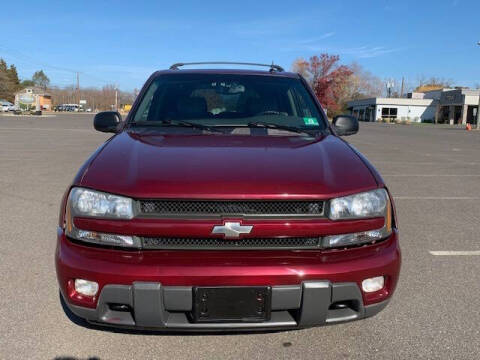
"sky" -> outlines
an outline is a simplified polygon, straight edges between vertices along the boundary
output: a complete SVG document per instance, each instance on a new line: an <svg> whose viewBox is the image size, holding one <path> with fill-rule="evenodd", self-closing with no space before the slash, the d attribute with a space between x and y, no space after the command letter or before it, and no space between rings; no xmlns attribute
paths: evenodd
<svg viewBox="0 0 480 360"><path fill-rule="evenodd" d="M407 0L395 1L383 0L277 1L255 0L192 1L122 1L27 1L17 0L5 8L0 21L0 57L15 64L22 79L29 79L36 70L43 69L50 78L52 85L65 86L74 84L78 71L81 86L102 86L110 83L128 91L141 87L151 73L159 69L165 69L175 62L208 61L274 62L288 69L297 57L305 58L325 52L340 56L341 62L347 64L356 62L381 79L402 79L413 85L421 77L438 77L452 80L453 85L474 87L480 83L480 16L480 0Z"/></svg>

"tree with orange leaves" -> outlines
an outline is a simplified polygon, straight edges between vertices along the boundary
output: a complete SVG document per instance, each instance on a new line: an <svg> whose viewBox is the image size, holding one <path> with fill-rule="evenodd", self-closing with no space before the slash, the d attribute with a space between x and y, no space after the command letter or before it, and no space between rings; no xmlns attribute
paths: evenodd
<svg viewBox="0 0 480 360"><path fill-rule="evenodd" d="M292 69L304 76L311 85L318 99L323 107L327 110L329 114L337 114L341 109L340 99L344 88L353 72L348 66L339 64L339 56L324 53L319 56L312 56L308 61L301 58L294 61Z"/></svg>

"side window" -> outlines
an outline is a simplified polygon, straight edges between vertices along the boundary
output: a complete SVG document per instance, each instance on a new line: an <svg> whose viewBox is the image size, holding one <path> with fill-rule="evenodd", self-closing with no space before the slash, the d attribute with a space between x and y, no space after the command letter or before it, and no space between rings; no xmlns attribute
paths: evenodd
<svg viewBox="0 0 480 360"><path fill-rule="evenodd" d="M158 87L158 83L154 82L150 87L144 97L139 107L136 112L134 119L134 121L147 121L150 109L152 103L153 97Z"/></svg>

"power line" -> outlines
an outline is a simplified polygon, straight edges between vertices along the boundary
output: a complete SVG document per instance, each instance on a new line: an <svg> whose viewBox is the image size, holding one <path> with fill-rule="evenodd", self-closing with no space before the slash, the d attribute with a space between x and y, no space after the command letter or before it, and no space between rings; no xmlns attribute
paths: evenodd
<svg viewBox="0 0 480 360"><path fill-rule="evenodd" d="M57 70L75 73L77 71L72 69L71 69L48 64L37 60L26 54L14 49L8 48L2 45L0 45L0 49L6 50L8 55L8 51L15 53L17 53L17 57L20 56L20 58L28 59L28 61L27 62L33 65L39 65L45 68L49 68ZM11 56L15 57L15 56L10 53L10 57Z"/></svg>
<svg viewBox="0 0 480 360"><path fill-rule="evenodd" d="M77 79L77 87L79 82L79 75L85 76L103 84L108 84L111 82L81 71L69 68L61 67L53 65L39 61L24 53L15 49L10 48L0 45L0 49L8 55L14 58L19 59L25 63L36 66L40 66L44 68L47 68L59 71L68 72L76 75ZM16 55L11 53L16 53Z"/></svg>

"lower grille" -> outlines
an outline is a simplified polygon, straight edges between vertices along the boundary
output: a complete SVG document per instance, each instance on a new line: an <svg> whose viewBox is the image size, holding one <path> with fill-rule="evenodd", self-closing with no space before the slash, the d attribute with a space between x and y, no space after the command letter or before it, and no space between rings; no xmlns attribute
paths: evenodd
<svg viewBox="0 0 480 360"><path fill-rule="evenodd" d="M163 237L142 237L142 249L153 249L186 250L190 249L195 250L237 250L260 249L264 250L273 249L286 249L290 250L297 249L320 249L320 237L295 237L273 238L255 238L237 239L233 240L229 239L211 238L185 238Z"/></svg>

